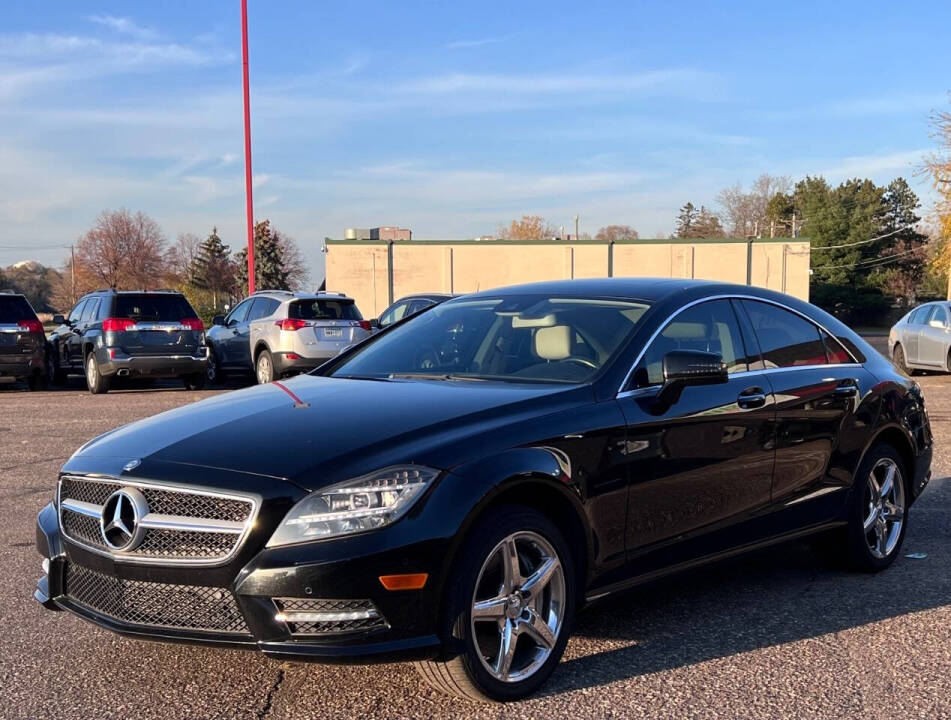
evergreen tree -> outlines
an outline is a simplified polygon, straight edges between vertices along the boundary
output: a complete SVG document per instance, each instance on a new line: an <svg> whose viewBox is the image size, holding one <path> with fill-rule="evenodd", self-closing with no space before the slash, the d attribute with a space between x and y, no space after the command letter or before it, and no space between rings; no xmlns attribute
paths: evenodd
<svg viewBox="0 0 951 720"><path fill-rule="evenodd" d="M269 219L255 223L253 237L254 249L256 289L283 290L291 290L287 269L284 262L284 252L281 244L271 231ZM236 278L239 285L246 293L248 288L247 265L247 250L243 249L235 255L236 269Z"/></svg>
<svg viewBox="0 0 951 720"><path fill-rule="evenodd" d="M925 273L925 260L927 237L918 231L915 227L921 218L917 213L921 201L903 178L899 177L892 181L885 190L883 201L885 206L884 231L891 234L882 255L895 255L894 261L885 266L881 274L883 287L889 294L899 297L908 305L915 305Z"/></svg>
<svg viewBox="0 0 951 720"><path fill-rule="evenodd" d="M689 200L680 210L677 221L676 236L680 238L684 238L691 237L692 230L697 217L696 208Z"/></svg>
<svg viewBox="0 0 951 720"><path fill-rule="evenodd" d="M230 258L230 248L223 243L217 232L218 228L214 227L212 232L199 248L197 255L190 269L190 283L194 286L212 293L213 307L216 311L218 307L218 297L229 290L233 282L233 270Z"/></svg>

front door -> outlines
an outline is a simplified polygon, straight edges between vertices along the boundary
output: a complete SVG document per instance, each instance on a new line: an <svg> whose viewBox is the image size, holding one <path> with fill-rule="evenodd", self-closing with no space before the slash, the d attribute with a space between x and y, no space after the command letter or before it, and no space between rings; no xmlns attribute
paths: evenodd
<svg viewBox="0 0 951 720"><path fill-rule="evenodd" d="M248 298L237 305L225 319L225 325L218 335L220 339L216 350L218 354L219 361L222 366L235 367L242 364L242 359L248 356L241 350L249 344L247 316L254 298Z"/></svg>
<svg viewBox="0 0 951 720"><path fill-rule="evenodd" d="M773 468L772 425L775 411L772 392L764 377L749 368L757 359L746 349L733 306L730 300L711 300L689 307L677 315L649 345L633 374L634 388L618 397L629 428L624 452L629 471L628 517L626 535L629 561L635 564L634 572L642 574L699 556L716 553L728 545L727 530L769 504ZM663 380L662 364L665 353L686 349L720 353L729 370L727 383L684 388L679 400L666 410L656 415L655 398Z"/></svg>
<svg viewBox="0 0 951 720"><path fill-rule="evenodd" d="M939 367L944 369L947 358L947 350L949 342L949 333L948 314L944 305L936 303L927 323L921 327L918 352L919 362L923 365Z"/></svg>

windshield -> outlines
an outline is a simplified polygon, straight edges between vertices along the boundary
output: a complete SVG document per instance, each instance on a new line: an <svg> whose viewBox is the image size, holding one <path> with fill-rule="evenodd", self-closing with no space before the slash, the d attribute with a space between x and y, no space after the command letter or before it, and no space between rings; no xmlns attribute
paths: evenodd
<svg viewBox="0 0 951 720"><path fill-rule="evenodd" d="M594 376L609 360L631 334L648 306L644 303L622 300L518 295L507 297L464 299L442 304L406 322L369 343L332 372L332 376L382 378L406 375L439 379L482 379L521 382L583 382Z"/></svg>

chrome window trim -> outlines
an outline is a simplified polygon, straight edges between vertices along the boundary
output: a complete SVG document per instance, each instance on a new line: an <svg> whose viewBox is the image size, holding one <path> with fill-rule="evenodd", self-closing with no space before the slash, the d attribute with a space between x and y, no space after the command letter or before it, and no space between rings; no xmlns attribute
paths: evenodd
<svg viewBox="0 0 951 720"><path fill-rule="evenodd" d="M819 328L838 342L837 337L824 326L803 313L780 302L770 299L752 295L738 294L720 294L697 299L682 306L668 316L651 335L636 357L620 385L615 398L628 397L637 391L658 388L659 384L628 390L624 390L647 350L662 331L680 314L691 307L705 302L724 299L729 300L749 300L767 303L778 307L799 316L814 326ZM729 377L769 372L838 367L863 367L847 347L839 343L842 348L852 359L852 363L792 366L780 368L768 368L731 373Z"/></svg>
<svg viewBox="0 0 951 720"><path fill-rule="evenodd" d="M226 564L239 552L255 524L263 500L259 495L234 493L215 490L195 489L191 486L159 483L145 480L129 479L103 475L91 476L71 474L63 474L57 480L56 506L59 529L64 539L93 553L110 558L117 562L133 564L170 566L217 566ZM159 557L143 557L132 554L118 553L86 543L67 534L63 528L62 515L64 507L68 510L92 517L91 509L96 506L91 503L61 498L63 480L118 485L125 487L144 488L246 502L252 505L247 519L243 523L206 519L194 523L183 522L186 518L182 516L170 516L152 513L154 522L150 521L146 528L225 533L239 535L230 552L222 557L207 559L190 559Z"/></svg>

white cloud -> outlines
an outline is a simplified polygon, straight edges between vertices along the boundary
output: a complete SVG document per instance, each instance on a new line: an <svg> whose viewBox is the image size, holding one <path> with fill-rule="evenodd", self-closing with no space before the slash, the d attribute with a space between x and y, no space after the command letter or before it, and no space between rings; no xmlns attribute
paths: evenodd
<svg viewBox="0 0 951 720"><path fill-rule="evenodd" d="M120 17L104 14L96 14L86 17L90 22L104 26L118 33L127 35L144 40L149 40L155 38L157 34L154 30L139 25L129 18L125 17Z"/></svg>
<svg viewBox="0 0 951 720"><path fill-rule="evenodd" d="M862 177L879 178L885 175L892 177L897 174L910 174L915 172L920 166L929 149L916 149L912 150L853 156L846 157L826 167L820 174L831 180L841 180L856 177Z"/></svg>
<svg viewBox="0 0 951 720"><path fill-rule="evenodd" d="M486 38L463 40L459 40L451 42L446 45L446 49L469 49L482 47L503 42L506 39L502 37L488 37Z"/></svg>

